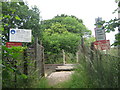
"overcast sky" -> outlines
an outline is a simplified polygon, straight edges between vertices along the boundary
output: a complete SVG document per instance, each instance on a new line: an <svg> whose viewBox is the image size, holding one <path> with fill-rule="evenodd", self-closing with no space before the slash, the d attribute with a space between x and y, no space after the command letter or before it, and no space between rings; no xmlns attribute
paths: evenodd
<svg viewBox="0 0 120 90"><path fill-rule="evenodd" d="M118 17L118 16L117 12L116 14L112 14L112 13L117 7L117 3L116 5L115 0L26 0L30 7L31 6L35 5L39 8L40 12L40 16L41 16L43 20L52 19L54 16L63 14L72 15L76 16L77 18L82 19L84 23L89 30L92 30L93 34L92 32L93 36L95 34L94 31L95 25L94 27L95 22L95 18L100 17L102 17L102 19L108 21L113 18ZM112 44L114 40L114 34L117 32L112 32L112 34L107 34L107 39L111 39L110 40Z"/></svg>

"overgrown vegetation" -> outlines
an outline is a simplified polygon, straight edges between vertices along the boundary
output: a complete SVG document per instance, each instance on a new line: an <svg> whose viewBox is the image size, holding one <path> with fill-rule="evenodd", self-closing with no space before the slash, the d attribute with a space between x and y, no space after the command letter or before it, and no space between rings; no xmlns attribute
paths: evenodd
<svg viewBox="0 0 120 90"><path fill-rule="evenodd" d="M51 88L51 86L49 86L48 81L45 77L42 77L38 83L37 88Z"/></svg>
<svg viewBox="0 0 120 90"><path fill-rule="evenodd" d="M3 84L2 85L3 88L33 88L37 87L37 86L39 82L41 77L39 76L38 75L37 68L36 70L34 60L31 60L30 57L26 57L25 58L24 53L27 48L28 47L16 47L8 48L4 46L3 45L3 50L2 54L3 54L2 56L3 60L2 62L3 66L2 77L3 75L2 80ZM26 61L25 61L27 58L27 63L28 67L26 67L30 70L27 70L27 74L26 75L25 69L25 65Z"/></svg>
<svg viewBox="0 0 120 90"><path fill-rule="evenodd" d="M94 58L95 58L92 62L89 58L88 59L86 55L85 58L83 55L82 60L81 59L79 65L75 71L75 72L72 76L70 80L63 83L61 83L55 86L54 88L119 88L118 76L119 70L118 66L120 57L119 59L118 57L105 54L97 53L96 55L94 52Z"/></svg>
<svg viewBox="0 0 120 90"><path fill-rule="evenodd" d="M31 60L30 62L30 57L24 56L24 50L27 48L21 47L15 47L9 48L5 47L6 42L9 42L9 32L10 28L27 29L32 29L32 42L26 45L26 44L27 43L23 43L23 46L27 47L27 45L30 46L31 46L32 43L34 43L34 38L35 36L38 37L38 35L41 35L40 24L40 14L39 9L35 6L30 9L26 3L22 2L20 2L16 0L16 2L12 2L8 1L0 3L0 4L2 8L2 14L0 15L1 17L2 24L0 28L0 31L2 31L2 35L0 35L0 36L2 39L2 44L0 45L3 45L2 52L2 63L0 63L3 68L2 76L3 76L2 80L3 84L3 88L25 88L29 87L30 88L35 87L35 85L38 79L39 79L37 75L37 71L38 70L34 69L34 62L33 64ZM32 67L32 71L28 72L30 73L29 75L25 74L24 69L24 63L27 62L23 59L27 59L28 61L27 65L26 66Z"/></svg>
<svg viewBox="0 0 120 90"><path fill-rule="evenodd" d="M60 16L58 15L53 18L49 20L46 20L42 21L42 25L41 25L43 33L43 39L42 37L43 43L44 48L45 46L45 51L46 61L47 59L49 63L61 62L59 61L58 61L57 57L62 51L63 50L68 53L75 54L77 50L79 44L81 44L81 38L84 34L87 38L89 36L90 38L91 34L91 31L87 29L85 25L84 25L82 20L77 18L78 17L72 16L61 14ZM92 37L91 41L95 40L94 39L92 36L91 39ZM88 45L88 39L87 39L84 41L87 42ZM51 58L55 56L57 58ZM49 57L49 58L47 57L48 55ZM60 58L59 60L61 60Z"/></svg>
<svg viewBox="0 0 120 90"><path fill-rule="evenodd" d="M8 48L4 46L3 45L3 50L2 54L4 55L2 55L3 61L2 61L4 68L3 66L2 77L3 75L2 79L3 83L3 88L8 87L8 88L13 87L17 87L18 84L17 79L18 78L19 78L19 82L23 81L24 82L23 80L27 78L27 76L25 74L21 73L22 68L19 66L22 66L23 62L22 59L23 61L23 52L25 48L20 47L16 47ZM20 87L20 82L19 85Z"/></svg>
<svg viewBox="0 0 120 90"><path fill-rule="evenodd" d="M33 9L30 9L26 3L22 2L2 2L2 15L1 13L2 20L2 24L1 28L2 32L2 43L8 42L9 40L9 32L10 28L28 29L31 29L32 31L33 38L32 36L33 40L35 36L39 37L37 36L41 35L40 24L40 14L39 9L35 6L31 8Z"/></svg>
<svg viewBox="0 0 120 90"><path fill-rule="evenodd" d="M62 14L62 15L54 17L53 19L47 20L42 21L40 26L40 17L39 15L40 13L37 7L33 7L31 10L24 2L3 2L2 5L2 27L0 27L3 32L2 36L1 34L3 40L2 45L6 45L4 44L10 40L8 39L9 33L9 29L11 28L15 28L17 27L21 29L32 29L33 36L33 40L34 42L34 37L37 37L42 40L45 50L45 55L46 63L57 63L59 64L63 62L62 52L63 48L65 51L67 63L75 63L75 55L78 50L78 47L81 43L81 39L83 35L84 35L91 38L85 38L85 45L86 43L89 47L91 43L92 42L96 39L94 37L90 37L91 33L91 31L87 29L82 20L74 16L70 16ZM111 49L108 56L108 54L104 54L98 51L92 51L88 49L86 53L81 51L83 50L81 48L80 52L79 57L79 65L75 72L72 76L70 80L64 83L58 85L54 87L57 88L57 87L62 88L117 88L119 87L118 82L119 68L118 66L120 58L117 56L118 52L116 52L116 49ZM3 69L2 76L3 88L36 88L34 87L41 88L54 88L49 86L47 81L44 77L42 78L38 78L38 74L33 63L30 61L30 57L28 57L24 58L23 56L24 50L27 48L23 47L16 47L8 48L3 46L2 55L3 53L2 57L3 61L1 66L0 64L0 68L2 65ZM119 19L117 19L109 21L105 27L106 31L108 32L116 30L114 29L119 26L119 22L116 21ZM23 69L25 62L23 59L27 59L28 61L27 65L31 67L32 67L32 71L29 72L29 75L26 75ZM120 41L119 34L116 37L117 43L114 45L119 45ZM102 24L106 24L105 22L102 22Z"/></svg>

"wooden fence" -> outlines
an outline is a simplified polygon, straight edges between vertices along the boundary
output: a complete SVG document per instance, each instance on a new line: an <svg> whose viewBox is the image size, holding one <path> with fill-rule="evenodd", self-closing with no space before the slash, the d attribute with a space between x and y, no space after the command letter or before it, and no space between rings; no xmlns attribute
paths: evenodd
<svg viewBox="0 0 120 90"><path fill-rule="evenodd" d="M13 55L12 57L9 53L9 56L6 56L7 52L5 51L3 52L6 52L4 56L3 54L4 65L10 65L4 68L3 69L3 75L7 73L9 73L9 77L4 77L3 82L3 86L8 88L12 88L10 87L14 88L29 87L28 85L30 85L27 83L32 83L28 80L31 80L35 78L39 79L44 76L45 72L44 71L44 46L43 48L42 44L38 44L38 40L36 38L36 41L34 45L33 44L34 48L28 48L22 52L20 54L18 57L19 58L13 59ZM12 70L12 68L14 68L13 71L9 71L11 70L8 71L7 68L10 68ZM15 53L14 51L13 53ZM34 76L36 77L33 77Z"/></svg>
<svg viewBox="0 0 120 90"><path fill-rule="evenodd" d="M27 54L23 55L28 59L25 60L28 60L26 65L24 65L24 70L26 68L25 72L23 73L27 75L28 75L34 72L35 70L37 72L38 78L43 77L45 73L44 70L44 47L40 44L38 44L38 40L37 39L34 45L34 48L29 48L24 52Z"/></svg>

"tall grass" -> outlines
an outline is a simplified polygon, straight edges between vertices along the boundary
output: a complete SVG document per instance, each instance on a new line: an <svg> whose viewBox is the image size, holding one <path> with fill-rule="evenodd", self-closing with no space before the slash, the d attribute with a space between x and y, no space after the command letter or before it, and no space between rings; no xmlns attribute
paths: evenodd
<svg viewBox="0 0 120 90"><path fill-rule="evenodd" d="M90 56L84 55L81 53L81 58L78 66L74 73L69 81L56 85L55 88L117 88L119 87L118 83L119 69L118 67L120 58L113 56L112 57L110 53L109 55L107 54L101 54L101 53L97 51L97 52L98 53L94 52L94 59L92 60L88 57Z"/></svg>
<svg viewBox="0 0 120 90"><path fill-rule="evenodd" d="M42 77L39 81L37 85L37 88L51 88L51 86L49 86L48 81L45 77Z"/></svg>

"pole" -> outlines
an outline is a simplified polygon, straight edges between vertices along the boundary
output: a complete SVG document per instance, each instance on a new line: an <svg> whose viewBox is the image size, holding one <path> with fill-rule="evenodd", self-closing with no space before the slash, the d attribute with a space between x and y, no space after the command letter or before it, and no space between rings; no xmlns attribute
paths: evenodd
<svg viewBox="0 0 120 90"><path fill-rule="evenodd" d="M84 46L84 40L82 35L81 37L81 46L83 51L82 51L85 55Z"/></svg>
<svg viewBox="0 0 120 90"><path fill-rule="evenodd" d="M37 50L38 46L38 39L39 38L35 37L34 47L35 53L35 68L37 68L37 56L38 48Z"/></svg>
<svg viewBox="0 0 120 90"><path fill-rule="evenodd" d="M119 84L120 80L120 61L119 59L118 66L118 71L119 69L118 74L118 88L120 88L120 82ZM120 0L118 3L118 19L120 19ZM118 56L120 56L120 45L118 45ZM120 26L119 24L118 30L118 34L120 37ZM120 42L119 38L118 37L118 42ZM118 22L120 25L120 20Z"/></svg>
<svg viewBox="0 0 120 90"><path fill-rule="evenodd" d="M78 63L79 59L79 52L80 51L76 52L76 63Z"/></svg>
<svg viewBox="0 0 120 90"><path fill-rule="evenodd" d="M28 73L28 66L27 53L27 49L25 49L24 52L24 64L23 62L24 66L23 72L27 77ZM28 78L24 79L24 84L25 84L24 88L28 86L27 82L28 84L28 79L26 79ZM27 43L25 43L25 46L27 46Z"/></svg>
<svg viewBox="0 0 120 90"><path fill-rule="evenodd" d="M63 65L65 65L65 54L64 50L62 50L63 54Z"/></svg>

